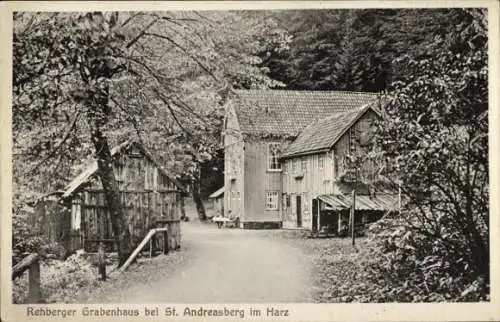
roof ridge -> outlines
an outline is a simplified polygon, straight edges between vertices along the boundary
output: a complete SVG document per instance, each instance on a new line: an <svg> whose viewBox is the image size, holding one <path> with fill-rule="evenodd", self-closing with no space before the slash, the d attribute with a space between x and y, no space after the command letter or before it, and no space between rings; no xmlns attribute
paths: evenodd
<svg viewBox="0 0 500 322"><path fill-rule="evenodd" d="M250 133L268 132L279 133L296 133L303 129L312 122L329 116L340 112L357 111L359 107L377 101L378 93L368 92L340 91L317 91L253 89L249 90L235 90L236 101L232 106L241 128L241 132Z"/></svg>
<svg viewBox="0 0 500 322"><path fill-rule="evenodd" d="M377 95L382 93L378 92L356 91L334 90L300 90L280 89L234 89L235 92L277 92L298 93L339 93L354 94L358 94Z"/></svg>

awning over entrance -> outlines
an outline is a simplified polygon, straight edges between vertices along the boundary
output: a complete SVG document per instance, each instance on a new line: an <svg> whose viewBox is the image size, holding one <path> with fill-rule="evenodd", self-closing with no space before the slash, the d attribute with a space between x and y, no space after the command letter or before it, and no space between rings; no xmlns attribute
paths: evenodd
<svg viewBox="0 0 500 322"><path fill-rule="evenodd" d="M398 206L398 195L388 194L384 194L382 195L371 196L363 195L356 195L356 201L355 210L372 210L379 211L396 210ZM352 199L351 195L322 195L317 198L329 205L326 209L331 210L340 210L350 208L352 203Z"/></svg>
<svg viewBox="0 0 500 322"><path fill-rule="evenodd" d="M208 197L210 198L217 198L222 196L224 192L224 187L221 187L221 188L214 192Z"/></svg>

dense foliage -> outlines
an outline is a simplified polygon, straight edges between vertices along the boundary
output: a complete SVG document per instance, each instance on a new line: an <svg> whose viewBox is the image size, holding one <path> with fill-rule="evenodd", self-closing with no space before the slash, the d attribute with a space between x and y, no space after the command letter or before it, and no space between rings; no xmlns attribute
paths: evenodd
<svg viewBox="0 0 500 322"><path fill-rule="evenodd" d="M474 299L484 299L489 283L489 195L488 164L488 101L487 24L484 10L461 10L455 14L461 17L462 22L454 27L448 35L429 44L427 53L418 59L403 57L400 61L405 68L405 76L393 83L388 92L383 119L379 127L377 140L385 155L393 161L393 168L389 178L400 183L407 201L400 219L392 221L392 240L388 247L395 247L385 264L395 273L399 272L411 283L426 283L428 290L439 293L448 299L453 298L467 286L478 283L480 292L474 293Z"/></svg>
<svg viewBox="0 0 500 322"><path fill-rule="evenodd" d="M325 10L275 11L276 18L280 21L280 27L287 29L291 39L288 50L284 51L267 50L260 53L263 60L263 66L269 67L269 76L284 83L287 89L310 90L344 90L377 92L385 90L394 81L407 73L395 63L395 59L407 54L415 58L427 52L426 46L437 37L445 37L455 26L460 24L464 18L457 9L446 9L347 9Z"/></svg>
<svg viewBox="0 0 500 322"><path fill-rule="evenodd" d="M117 191L117 186L111 166L110 148L126 139L134 138L154 155L170 171L187 180L193 187L192 191L202 218L203 208L198 192L200 184L200 165L211 159L220 142L220 126L223 113L219 92L231 87L267 87L279 84L265 76L262 67L255 66L262 61L251 53L259 51L264 39L275 39L275 43L282 41L267 16L254 13L220 12L200 13L195 12L121 13L115 12L59 13L25 13L14 14L13 105L14 143L14 213L26 202L64 186L75 173L81 161L92 157L97 160L99 168L98 175L111 210L111 220L115 237L119 243L120 263L124 260L131 247Z"/></svg>
<svg viewBox="0 0 500 322"><path fill-rule="evenodd" d="M71 302L78 292L83 292L84 289L94 287L100 284L98 277L97 268L82 256L76 254L69 257L66 261L52 260L45 260L41 262L40 272L41 290L45 303L64 303ZM14 281L13 288L13 302L21 304L27 299L28 293L28 276L25 274Z"/></svg>
<svg viewBox="0 0 500 322"><path fill-rule="evenodd" d="M466 301L473 302L490 300L489 287L483 275L475 277L463 256L449 251L434 240L418 233L407 226L405 220L389 218L379 222L370 229L370 237L365 240L357 240L357 252L347 245L340 247L320 247L318 250L319 281L320 286L316 299L320 302L353 302L372 303L395 302L421 302Z"/></svg>

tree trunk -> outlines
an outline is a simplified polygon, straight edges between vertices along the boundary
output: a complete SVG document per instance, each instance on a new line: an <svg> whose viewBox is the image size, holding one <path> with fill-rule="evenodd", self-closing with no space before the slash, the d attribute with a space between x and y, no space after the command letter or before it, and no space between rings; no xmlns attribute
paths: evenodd
<svg viewBox="0 0 500 322"><path fill-rule="evenodd" d="M181 215L181 219L186 219L186 215L185 204L184 196L183 195L180 199L180 205Z"/></svg>
<svg viewBox="0 0 500 322"><path fill-rule="evenodd" d="M98 167L98 175L102 184L108 208L119 260L118 266L121 266L127 259L133 251L133 246L131 243L131 237L127 222L122 209L118 183L115 178L113 168L113 162L108 142L101 129L107 125L107 118L109 114L108 97L106 91L103 93L94 93L94 98L91 102L87 114L87 119L91 134L91 138L95 151Z"/></svg>
<svg viewBox="0 0 500 322"><path fill-rule="evenodd" d="M198 215L200 221L204 221L207 219L205 209L200 193L200 184L199 177L193 181L192 188L192 193L193 199L195 203Z"/></svg>
<svg viewBox="0 0 500 322"><path fill-rule="evenodd" d="M474 220L474 216L472 207L473 203L473 191L471 185L471 138L473 137L473 133L469 133L468 137L466 174L465 191L465 197L466 201L465 210L465 218L467 230L470 236L472 255L476 271L480 275L486 278L486 279L489 284L489 245L483 239Z"/></svg>

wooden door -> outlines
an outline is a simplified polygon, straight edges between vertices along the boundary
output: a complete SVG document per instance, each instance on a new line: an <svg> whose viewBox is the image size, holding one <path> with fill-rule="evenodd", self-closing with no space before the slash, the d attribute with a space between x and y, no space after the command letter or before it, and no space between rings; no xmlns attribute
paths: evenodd
<svg viewBox="0 0 500 322"><path fill-rule="evenodd" d="M297 223L297 228L301 228L302 226L302 214L301 209L302 211L301 204L301 196L296 196L296 205Z"/></svg>
<svg viewBox="0 0 500 322"><path fill-rule="evenodd" d="M317 199L313 199L312 202L312 232L319 232L320 228L319 217L319 213L318 209L319 205L319 200Z"/></svg>

